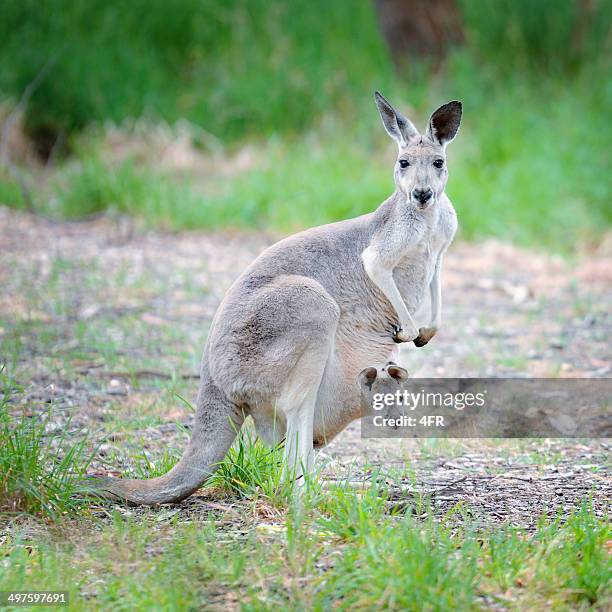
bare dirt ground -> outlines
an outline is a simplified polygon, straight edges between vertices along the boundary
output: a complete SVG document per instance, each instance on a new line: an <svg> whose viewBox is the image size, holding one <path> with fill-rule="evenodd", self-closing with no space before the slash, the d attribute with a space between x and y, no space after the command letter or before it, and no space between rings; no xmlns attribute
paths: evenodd
<svg viewBox="0 0 612 612"><path fill-rule="evenodd" d="M165 450L183 448L185 436L174 423L191 424L192 414L175 395L194 401L198 364L209 323L222 296L237 274L276 237L263 235L189 233L175 234L140 230L126 218L104 218L89 222L61 224L0 208L0 356L24 390L13 402L15 411L24 410L34 416L51 404L54 409L49 434L68 426L76 437L86 430L100 447L91 472L132 473L138 460L156 461ZM601 255L573 263L492 241L474 244L458 242L447 255L443 277L444 328L430 345L420 350L411 345L402 348L402 362L413 376L611 377L612 365L610 340L612 329L612 259ZM426 493L441 512L459 506L484 523L506 522L529 528L542 513L566 512L590 495L595 512L601 515L609 509L612 485L608 467L610 440L423 440L361 440L359 424L354 423L320 454L328 479L349 473L362 477L378 469L396 484L407 485L407 492L393 503L412 503L410 495ZM180 510L195 516L211 509L209 492L182 503Z"/></svg>

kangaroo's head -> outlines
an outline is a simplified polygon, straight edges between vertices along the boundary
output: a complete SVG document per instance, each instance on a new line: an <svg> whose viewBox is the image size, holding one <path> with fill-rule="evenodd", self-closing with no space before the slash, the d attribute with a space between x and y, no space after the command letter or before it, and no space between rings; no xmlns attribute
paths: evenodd
<svg viewBox="0 0 612 612"><path fill-rule="evenodd" d="M448 176L445 153L446 145L453 140L458 131L462 114L462 104L457 101L452 101L438 108L431 116L425 134L420 134L413 123L392 107L390 103L377 91L375 98L385 129L398 145L399 150L394 172L395 183L400 193L404 194L408 203L421 210L425 209L434 204L439 196L444 192Z"/></svg>
<svg viewBox="0 0 612 612"><path fill-rule="evenodd" d="M370 366L361 371L358 377L358 381L361 393L361 400L362 416L373 415L378 411L384 409L380 406L376 407L374 402L383 395L389 393L393 394L408 377L408 372L403 368L392 362L386 364L378 367ZM401 411L401 407L395 404L389 406L385 405L383 415L387 417L396 417L400 415Z"/></svg>

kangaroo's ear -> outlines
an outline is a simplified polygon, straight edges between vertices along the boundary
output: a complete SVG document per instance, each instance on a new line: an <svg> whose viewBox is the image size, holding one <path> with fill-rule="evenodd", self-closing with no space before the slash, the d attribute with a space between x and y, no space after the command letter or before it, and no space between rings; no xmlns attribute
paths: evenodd
<svg viewBox="0 0 612 612"><path fill-rule="evenodd" d="M376 380L377 376L377 369L374 367L368 367L361 371L358 377L359 382L361 386L367 386L371 391L372 383Z"/></svg>
<svg viewBox="0 0 612 612"><path fill-rule="evenodd" d="M426 136L444 147L455 138L460 125L462 114L462 104L458 101L451 101L438 108L432 115L429 121Z"/></svg>
<svg viewBox="0 0 612 612"><path fill-rule="evenodd" d="M407 145L409 140L419 135L418 131L412 123L400 113L394 109L388 101L379 92L375 91L375 100L385 128L387 132L397 143L399 147Z"/></svg>
<svg viewBox="0 0 612 612"><path fill-rule="evenodd" d="M390 377L398 381L404 380L408 378L408 374L407 370L399 366L395 365L391 365L386 369Z"/></svg>

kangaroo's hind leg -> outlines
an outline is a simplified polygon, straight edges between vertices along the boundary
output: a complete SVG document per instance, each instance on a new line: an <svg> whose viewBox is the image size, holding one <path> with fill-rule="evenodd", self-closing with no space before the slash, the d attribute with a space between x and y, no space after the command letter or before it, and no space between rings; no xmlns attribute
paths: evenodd
<svg viewBox="0 0 612 612"><path fill-rule="evenodd" d="M323 376L333 345L333 330L329 334L316 338L308 345L287 377L278 399L276 407L284 416L287 423L285 443L285 458L284 479L296 479L299 484L305 483L302 475L311 473L314 468L313 427L317 397Z"/></svg>
<svg viewBox="0 0 612 612"><path fill-rule="evenodd" d="M334 341L340 313L338 304L317 280L299 275L281 275L246 291L239 302L226 303L224 315L231 325L217 325L210 338L211 348L212 375L235 403L248 405L257 427L270 439L275 439L275 426L280 427L279 434L286 433L285 455L286 463L285 474L294 473L299 477L305 469L312 468L313 450L313 426L316 400L327 362L334 349Z"/></svg>

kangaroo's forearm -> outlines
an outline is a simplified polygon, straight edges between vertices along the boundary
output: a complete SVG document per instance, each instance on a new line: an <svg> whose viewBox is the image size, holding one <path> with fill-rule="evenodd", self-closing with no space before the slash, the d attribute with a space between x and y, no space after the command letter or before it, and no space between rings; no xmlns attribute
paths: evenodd
<svg viewBox="0 0 612 612"><path fill-rule="evenodd" d="M426 327L420 327L418 337L413 341L417 347L425 346L436 334L441 324L441 271L442 253L440 253L436 262L432 279L429 286L430 292L431 309L430 318L430 324Z"/></svg>
<svg viewBox="0 0 612 612"><path fill-rule="evenodd" d="M418 330L398 289L393 278L392 267L384 265L380 260L376 252L372 247L367 247L362 254L362 259L366 273L370 279L382 292L389 301L397 313L400 326L408 332L412 332L415 336L418 335Z"/></svg>

